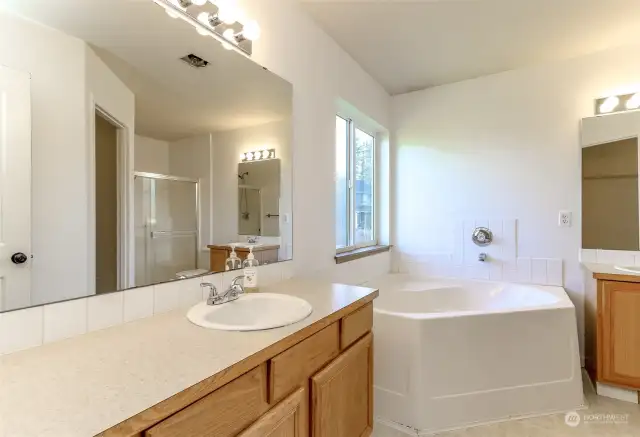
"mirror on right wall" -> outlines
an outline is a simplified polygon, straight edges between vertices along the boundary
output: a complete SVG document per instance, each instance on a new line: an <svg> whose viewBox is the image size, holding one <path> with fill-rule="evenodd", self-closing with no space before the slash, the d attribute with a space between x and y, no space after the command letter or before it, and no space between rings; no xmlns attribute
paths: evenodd
<svg viewBox="0 0 640 437"><path fill-rule="evenodd" d="M636 251L640 250L640 225L638 159L638 139L640 135L640 112L635 111L587 118L582 120L581 141L582 178L581 182L582 196L582 249L594 249Z"/></svg>

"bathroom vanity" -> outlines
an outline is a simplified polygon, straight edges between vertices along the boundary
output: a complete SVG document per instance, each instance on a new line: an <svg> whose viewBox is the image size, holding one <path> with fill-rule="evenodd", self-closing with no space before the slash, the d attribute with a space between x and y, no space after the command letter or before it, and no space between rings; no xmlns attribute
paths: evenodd
<svg viewBox="0 0 640 437"><path fill-rule="evenodd" d="M374 289L294 279L265 288L265 292L272 292L301 297L313 305L312 315L295 324L267 331L235 332L200 328L186 320L186 308L37 348L0 357L0 372L3 376L3 388L0 394L0 435L28 437L65 436L182 436L299 436L336 437L368 436L373 428L373 352L372 341L373 300L379 295Z"/></svg>
<svg viewBox="0 0 640 437"><path fill-rule="evenodd" d="M610 272L600 271L592 276L597 280L597 290L587 295L587 310L585 327L587 332L586 348L587 356L587 367L593 379L597 382L614 385L633 390L640 390L640 318L640 275L624 274L616 273L612 267Z"/></svg>

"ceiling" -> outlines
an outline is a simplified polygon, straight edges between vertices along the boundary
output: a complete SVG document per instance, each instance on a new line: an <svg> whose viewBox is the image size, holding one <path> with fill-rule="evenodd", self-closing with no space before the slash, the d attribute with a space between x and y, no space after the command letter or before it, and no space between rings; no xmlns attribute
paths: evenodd
<svg viewBox="0 0 640 437"><path fill-rule="evenodd" d="M108 66L136 94L136 133L167 141L171 141L210 132L248 127L285 119L291 116L292 100L292 88L289 83L238 53L226 50L214 39L197 34L192 26L180 20L169 18L164 11L150 0L139 1L125 0L0 0L0 5L21 15L85 40ZM181 62L178 58L193 53L211 62L207 68L197 69Z"/></svg>
<svg viewBox="0 0 640 437"><path fill-rule="evenodd" d="M640 37L640 0L415 0L299 0L315 21L391 94L398 94L550 61L578 56L622 45Z"/></svg>

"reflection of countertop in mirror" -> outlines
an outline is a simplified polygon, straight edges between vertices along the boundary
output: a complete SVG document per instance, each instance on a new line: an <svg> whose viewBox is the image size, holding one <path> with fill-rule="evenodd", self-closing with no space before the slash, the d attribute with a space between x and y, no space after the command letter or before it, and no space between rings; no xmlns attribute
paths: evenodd
<svg viewBox="0 0 640 437"><path fill-rule="evenodd" d="M41 437L93 436L215 375L224 375L232 366L249 361L266 348L275 355L290 347L292 336L309 336L353 310L373 300L378 294L372 289L307 280L292 279L261 290L304 297L313 307L313 313L305 320L283 328L247 333L210 330L194 326L186 318L186 308L29 350L0 357L0 373L2 380L0 395L0 436Z"/></svg>
<svg viewBox="0 0 640 437"><path fill-rule="evenodd" d="M617 266L619 267L628 268L630 267L639 269L637 272L617 269L615 265L608 264L592 263L583 263L582 264L586 269L595 274L607 275L626 276L640 276L640 267L624 266Z"/></svg>

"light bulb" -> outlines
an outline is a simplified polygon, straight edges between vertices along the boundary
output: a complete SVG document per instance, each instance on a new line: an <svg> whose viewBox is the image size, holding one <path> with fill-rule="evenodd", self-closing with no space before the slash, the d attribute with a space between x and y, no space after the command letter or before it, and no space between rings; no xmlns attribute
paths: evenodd
<svg viewBox="0 0 640 437"><path fill-rule="evenodd" d="M242 160L246 159L246 157L245 153L241 153L240 155L240 159Z"/></svg>
<svg viewBox="0 0 640 437"><path fill-rule="evenodd" d="M248 155L248 160L253 160L254 158L254 154L251 152L250 152L246 155Z"/></svg>
<svg viewBox="0 0 640 437"><path fill-rule="evenodd" d="M206 4L207 2L207 0L190 0L192 4L198 6L202 6Z"/></svg>
<svg viewBox="0 0 640 437"><path fill-rule="evenodd" d="M233 50L234 46L231 44L226 42L222 42L222 47L226 50Z"/></svg>
<svg viewBox="0 0 640 437"><path fill-rule="evenodd" d="M601 113L607 113L611 112L618 106L619 102L619 98L616 96L612 96L610 97L609 97L601 104L599 109Z"/></svg>
<svg viewBox="0 0 640 437"><path fill-rule="evenodd" d="M626 105L627 109L631 110L640 108L640 93L636 93L627 101Z"/></svg>
<svg viewBox="0 0 640 437"><path fill-rule="evenodd" d="M172 18L179 18L180 15L174 10L169 8L166 8L165 10L167 14L168 15Z"/></svg>
<svg viewBox="0 0 640 437"><path fill-rule="evenodd" d="M207 12L201 12L199 15L198 13L197 20L200 22L206 25L210 24L209 23L209 15L211 15Z"/></svg>
<svg viewBox="0 0 640 437"><path fill-rule="evenodd" d="M259 39L261 32L260 26L258 24L255 20L250 20L244 25L242 33L245 38L252 41Z"/></svg>
<svg viewBox="0 0 640 437"><path fill-rule="evenodd" d="M197 28L196 26L196 31L201 35L205 36L209 36L210 35L209 31L203 28L198 26Z"/></svg>
<svg viewBox="0 0 640 437"><path fill-rule="evenodd" d="M269 155L269 152L267 150L263 150L262 153L262 159L267 159Z"/></svg>
<svg viewBox="0 0 640 437"><path fill-rule="evenodd" d="M238 15L238 10L235 4L231 2L226 2L219 5L218 15L219 19L225 23L229 25L233 24L237 21Z"/></svg>
<svg viewBox="0 0 640 437"><path fill-rule="evenodd" d="M228 29L223 32L223 37L234 44L237 44L237 41L235 37L235 31L232 29Z"/></svg>

